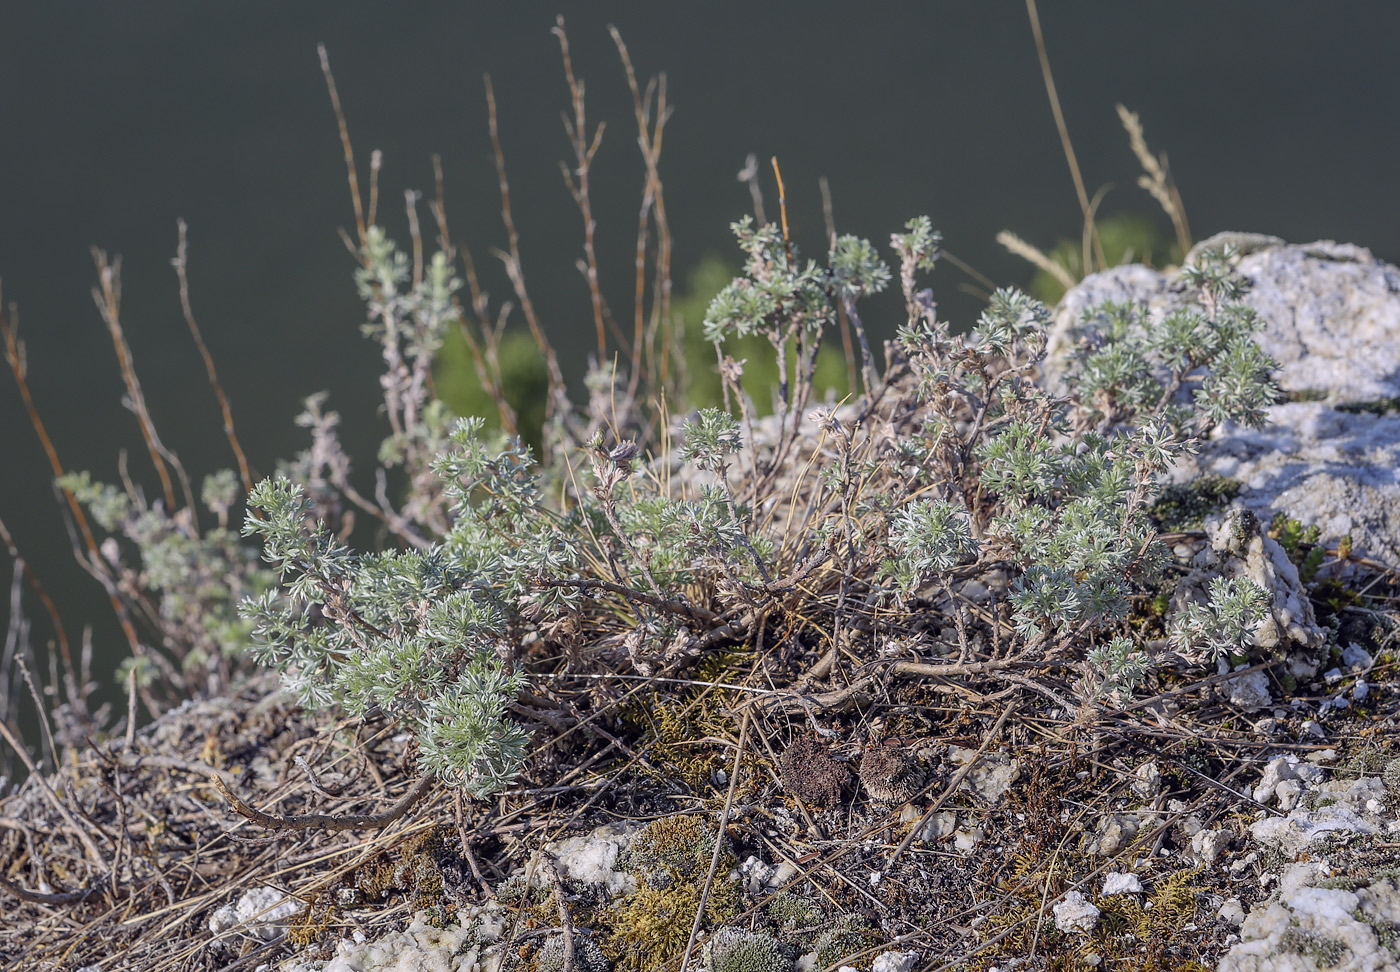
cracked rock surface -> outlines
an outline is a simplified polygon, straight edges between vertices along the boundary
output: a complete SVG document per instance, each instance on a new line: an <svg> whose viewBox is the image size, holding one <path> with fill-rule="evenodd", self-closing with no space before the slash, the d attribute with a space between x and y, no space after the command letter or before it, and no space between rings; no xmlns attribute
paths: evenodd
<svg viewBox="0 0 1400 972"><path fill-rule="evenodd" d="M1245 485L1238 501L1267 520L1280 509L1307 525L1317 525L1329 544L1351 535L1356 550L1391 563L1400 562L1400 326L1400 271L1359 246L1323 241L1308 244L1267 246L1238 259L1238 269L1252 284L1243 299L1267 324L1255 339L1280 365L1276 380L1292 400L1269 407L1269 425L1257 431L1228 425L1218 429L1197 457L1179 464L1173 479L1184 483L1204 473L1236 479ZM1132 264L1091 275L1065 295L1057 310L1044 377L1051 388L1064 388L1073 348L1085 334L1080 323L1085 310L1106 300L1140 303L1148 309L1148 326L1190 302L1178 275Z"/></svg>

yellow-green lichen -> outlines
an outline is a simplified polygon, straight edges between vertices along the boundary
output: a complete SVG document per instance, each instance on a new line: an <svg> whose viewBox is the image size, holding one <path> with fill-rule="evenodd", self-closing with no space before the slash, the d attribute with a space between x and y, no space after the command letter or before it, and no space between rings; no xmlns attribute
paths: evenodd
<svg viewBox="0 0 1400 972"><path fill-rule="evenodd" d="M667 888L643 887L613 908L603 919L612 927L603 949L618 972L650 972L683 955L700 901L704 885L703 877L697 881L680 881ZM702 928L720 925L735 918L739 910L739 892L737 883L728 881L722 873L714 882L707 900Z"/></svg>
<svg viewBox="0 0 1400 972"><path fill-rule="evenodd" d="M708 871L718 837L716 829L702 817L690 815L671 815L651 822L639 832L619 861L622 867L635 873L645 883L655 886L683 880L689 880Z"/></svg>

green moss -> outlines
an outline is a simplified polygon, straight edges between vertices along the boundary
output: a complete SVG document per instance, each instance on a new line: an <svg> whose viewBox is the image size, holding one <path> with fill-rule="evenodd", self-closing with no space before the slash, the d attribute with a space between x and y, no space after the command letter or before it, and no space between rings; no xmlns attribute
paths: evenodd
<svg viewBox="0 0 1400 972"><path fill-rule="evenodd" d="M1360 748L1349 753L1346 758L1338 767L1338 774L1347 777L1354 777L1381 775L1389 762L1395 759L1386 749L1378 747L1374 741L1369 741ZM1400 782L1400 761L1396 761L1397 782Z"/></svg>
<svg viewBox="0 0 1400 972"><path fill-rule="evenodd" d="M1206 516L1224 509L1243 491L1243 483L1237 480L1211 475L1205 475L1184 484L1167 486L1161 491L1148 513L1157 520L1163 532L1181 532L1199 530Z"/></svg>
<svg viewBox="0 0 1400 972"><path fill-rule="evenodd" d="M368 901L379 901L394 893L406 894L416 910L428 909L442 904L444 889L442 872L438 863L445 851L450 831L443 826L417 834L388 849L359 868L354 876L354 886Z"/></svg>
<svg viewBox="0 0 1400 972"><path fill-rule="evenodd" d="M603 919L611 929L603 950L614 963L615 972L651 972L678 958L683 954L700 902L705 880L680 881L667 888L643 887L604 915ZM739 891L737 883L728 881L721 876L714 881L707 900L702 926L714 927L733 920L738 914Z"/></svg>
<svg viewBox="0 0 1400 972"><path fill-rule="evenodd" d="M818 924L824 917L820 908L807 898L789 891L780 891L772 896L767 903L767 913L770 920L781 930L790 925L794 928L802 928Z"/></svg>
<svg viewBox="0 0 1400 972"><path fill-rule="evenodd" d="M1326 557L1326 549L1316 545L1321 533L1317 525L1305 526L1299 521L1279 511L1273 518L1268 533L1270 537L1278 541L1291 561L1298 567L1300 579L1305 583L1312 582Z"/></svg>
<svg viewBox="0 0 1400 972"><path fill-rule="evenodd" d="M1370 414L1379 416L1400 411L1400 396L1396 396L1363 403L1347 403L1336 406L1336 410L1351 414Z"/></svg>
<svg viewBox="0 0 1400 972"><path fill-rule="evenodd" d="M1382 779L1389 790L1393 793L1400 793L1400 758L1390 760L1385 763L1382 774Z"/></svg>
<svg viewBox="0 0 1400 972"><path fill-rule="evenodd" d="M841 915L813 939L808 950L815 955L814 969L823 969L837 965L843 959L870 946L872 938L862 919L854 915Z"/></svg>
<svg viewBox="0 0 1400 972"><path fill-rule="evenodd" d="M1385 949L1397 958L1400 958L1400 926L1386 921L1378 921L1371 925L1377 939L1379 946ZM1371 923L1371 918L1359 907L1354 914L1356 920L1366 923Z"/></svg>
<svg viewBox="0 0 1400 972"><path fill-rule="evenodd" d="M1303 930L1295 926L1286 930L1280 941L1280 950L1297 953L1311 959L1320 968L1331 968L1339 964L1350 952L1349 948L1341 941Z"/></svg>
<svg viewBox="0 0 1400 972"><path fill-rule="evenodd" d="M574 939L575 950L573 968L577 972L607 972L608 964L602 949L596 941L590 937L575 932ZM536 969L540 972L563 972L567 953L564 936L559 934L550 937L535 957Z"/></svg>
<svg viewBox="0 0 1400 972"><path fill-rule="evenodd" d="M788 950L782 943L764 932L752 932L738 928L720 928L707 944L704 952L706 972L792 972L793 962Z"/></svg>
<svg viewBox="0 0 1400 972"><path fill-rule="evenodd" d="M674 815L657 819L644 827L618 861L622 867L635 873L649 886L662 886L674 881L689 881L708 872L719 834L708 821L698 816Z"/></svg>

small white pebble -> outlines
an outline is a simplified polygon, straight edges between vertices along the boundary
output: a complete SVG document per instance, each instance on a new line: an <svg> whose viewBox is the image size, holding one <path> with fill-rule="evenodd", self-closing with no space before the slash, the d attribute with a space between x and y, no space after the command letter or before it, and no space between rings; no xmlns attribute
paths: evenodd
<svg viewBox="0 0 1400 972"><path fill-rule="evenodd" d="M919 958L919 953L915 951L889 951L881 954L874 959L871 968L871 972L911 972Z"/></svg>
<svg viewBox="0 0 1400 972"><path fill-rule="evenodd" d="M1143 885L1136 874L1112 872L1105 876L1102 894L1106 896L1118 894L1128 894L1139 893L1143 891Z"/></svg>
<svg viewBox="0 0 1400 972"><path fill-rule="evenodd" d="M1232 897L1223 903L1217 913L1222 920L1233 926L1240 926L1245 921L1245 913L1240 899Z"/></svg>
<svg viewBox="0 0 1400 972"><path fill-rule="evenodd" d="M1100 910L1089 902L1079 891L1069 891L1062 900L1054 905L1052 909L1056 926L1062 932L1075 932L1086 933L1091 932L1097 923L1100 916Z"/></svg>

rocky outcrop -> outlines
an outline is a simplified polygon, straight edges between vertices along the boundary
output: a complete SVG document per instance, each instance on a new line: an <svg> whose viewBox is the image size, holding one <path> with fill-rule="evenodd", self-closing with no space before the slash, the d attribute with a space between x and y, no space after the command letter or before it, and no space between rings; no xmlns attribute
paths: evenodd
<svg viewBox="0 0 1400 972"><path fill-rule="evenodd" d="M1251 430L1229 425L1219 428L1195 459L1182 464L1174 474L1179 482L1207 473L1238 480L1245 486L1239 501L1268 521L1277 510L1322 530L1322 540L1334 543L1350 535L1354 550L1392 564L1400 563L1400 318L1400 270L1358 246L1325 241L1302 245L1273 244L1260 236L1257 248L1237 258L1239 271L1252 285L1243 300L1268 324L1256 339L1279 362L1278 382L1290 400L1271 406L1267 428ZM1053 387L1064 387L1072 350L1083 336L1083 312L1104 301L1135 302L1147 307L1148 326L1192 300L1177 274L1125 265L1086 278L1061 300L1050 339L1045 379Z"/></svg>
<svg viewBox="0 0 1400 972"><path fill-rule="evenodd" d="M1287 862L1277 874L1265 871L1264 880L1278 882L1275 894L1252 909L1246 919L1237 904L1232 910L1240 922L1240 941L1222 957L1217 972L1313 972L1324 968L1341 972L1373 972L1400 967L1400 890L1392 868L1375 866L1400 831L1394 803L1400 791L1376 776L1338 774L1331 780L1323 767L1286 755L1268 762L1253 795L1262 806L1276 801L1287 815L1264 815L1248 827L1258 859L1265 855ZM1400 778L1387 767L1386 778Z"/></svg>

